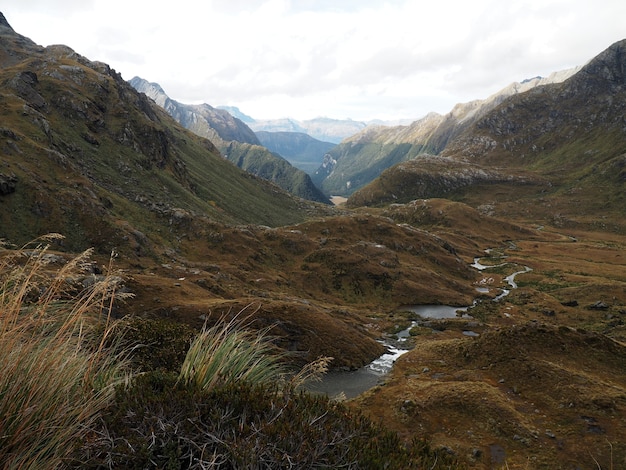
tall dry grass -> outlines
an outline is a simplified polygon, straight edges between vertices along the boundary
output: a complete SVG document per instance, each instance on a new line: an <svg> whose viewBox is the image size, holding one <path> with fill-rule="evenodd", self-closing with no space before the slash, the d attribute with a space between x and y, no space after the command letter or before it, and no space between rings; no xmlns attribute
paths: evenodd
<svg viewBox="0 0 626 470"><path fill-rule="evenodd" d="M53 269L50 261L55 258L48 253L49 244L61 236L49 235L38 240L36 245L29 245L17 250L4 250L0 263L0 469L52 469L61 467L64 461L89 431L90 427L114 397L114 385L125 378L125 362L118 351L105 345L113 326L108 315L102 318L103 312L109 311L116 293L117 276L104 276L88 288L79 290L71 280L76 278L92 252L87 251L66 263L59 269ZM104 328L100 326L98 338L89 336L96 322L105 322Z"/></svg>

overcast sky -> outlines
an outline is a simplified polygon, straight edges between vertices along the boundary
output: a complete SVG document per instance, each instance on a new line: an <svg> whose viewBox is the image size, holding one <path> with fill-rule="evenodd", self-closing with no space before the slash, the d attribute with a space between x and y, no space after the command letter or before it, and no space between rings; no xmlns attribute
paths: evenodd
<svg viewBox="0 0 626 470"><path fill-rule="evenodd" d="M66 44L85 57L107 63L129 80L136 75L161 85L170 97L184 103L236 106L256 119L289 117L307 119L321 116L354 120L419 118L431 111L446 113L457 103L486 97L513 82L583 64L615 42L626 37L626 1L620 0L176 0L14 0L0 7L9 23L19 33L41 45Z"/></svg>

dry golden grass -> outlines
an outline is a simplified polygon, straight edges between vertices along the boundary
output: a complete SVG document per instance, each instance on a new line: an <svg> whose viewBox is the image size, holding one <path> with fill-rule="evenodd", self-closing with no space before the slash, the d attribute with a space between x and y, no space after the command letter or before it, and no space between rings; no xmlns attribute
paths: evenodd
<svg viewBox="0 0 626 470"><path fill-rule="evenodd" d="M59 468L113 397L115 384L124 379L124 362L114 349L104 346L113 324L107 323L101 338L89 337L95 322L108 322L106 312L115 296L115 279L108 277L92 284L90 288L75 292L70 281L91 254L86 252L72 259L56 271L50 269L46 243L59 239L58 235L49 235L39 240L34 248L26 247L1 257L0 263L0 384L0 466L7 469L18 468Z"/></svg>

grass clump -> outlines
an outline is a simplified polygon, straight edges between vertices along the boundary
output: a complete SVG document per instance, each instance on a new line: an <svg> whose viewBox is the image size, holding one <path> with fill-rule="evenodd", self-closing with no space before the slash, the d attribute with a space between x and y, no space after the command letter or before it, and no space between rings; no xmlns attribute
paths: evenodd
<svg viewBox="0 0 626 470"><path fill-rule="evenodd" d="M256 385L270 385L283 378L286 372L284 363L267 335L268 329L257 332L240 328L240 323L236 318L227 323L218 324L210 328L205 328L193 341L182 365L179 376L179 381L187 387L192 387L202 390L211 390L218 386L227 386L241 382L245 382Z"/></svg>
<svg viewBox="0 0 626 470"><path fill-rule="evenodd" d="M114 398L114 385L124 378L124 362L113 346L105 347L103 341L96 341L90 336L91 326L101 320L102 311L109 307L116 294L115 278L106 276L87 289L78 291L69 280L78 273L89 256L89 251L71 260L56 272L50 269L51 257L47 255L48 244L61 236L50 235L38 240L34 249L23 248L6 254L0 261L0 386L0 467L5 469L22 468L58 468L72 452L85 433ZM111 330L110 324L104 330L104 338Z"/></svg>

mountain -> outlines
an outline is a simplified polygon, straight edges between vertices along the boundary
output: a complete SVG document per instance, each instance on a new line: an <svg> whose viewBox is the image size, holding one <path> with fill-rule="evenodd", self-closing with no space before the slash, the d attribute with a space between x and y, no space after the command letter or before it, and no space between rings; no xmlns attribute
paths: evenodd
<svg viewBox="0 0 626 470"><path fill-rule="evenodd" d="M334 143L320 141L304 133L296 132L275 132L259 131L255 134L263 146L287 159L290 163L308 173L312 173L319 167L323 160L324 156L331 148L335 147Z"/></svg>
<svg viewBox="0 0 626 470"><path fill-rule="evenodd" d="M72 250L95 246L101 251L110 252L112 248L145 253L164 243L173 243L178 235L206 218L229 223L260 223L273 226L303 220L303 203L260 179L250 176L223 159L212 143L185 130L144 95L135 90L106 64L90 61L65 46L40 47L14 31L3 16L0 26L0 94L3 104L0 146L2 153L0 172L0 237L21 244L43 233L58 232L67 235L66 246Z"/></svg>
<svg viewBox="0 0 626 470"><path fill-rule="evenodd" d="M289 118L284 119L262 120L256 120L248 125L256 132L262 131L271 132L290 132L305 133L314 138L324 142L339 143L344 139L359 132L369 125L364 122L349 120L339 120L328 118L318 118L301 121Z"/></svg>
<svg viewBox="0 0 626 470"><path fill-rule="evenodd" d="M546 84L560 82L574 74L579 68L575 68L554 73L544 78L538 77L511 84L487 98L457 105L447 114L443 116L436 113L430 113L423 118L405 126L372 126L348 138L329 152L325 162L312 174L313 182L327 194L348 195L376 178L383 170L403 161L407 161L421 154L439 154L453 138L457 136L479 119L509 97Z"/></svg>
<svg viewBox="0 0 626 470"><path fill-rule="evenodd" d="M253 123L256 121L252 117L242 112L238 107L232 106L218 106L218 108L226 111L234 117L239 119L243 122L247 124Z"/></svg>
<svg viewBox="0 0 626 470"><path fill-rule="evenodd" d="M128 82L138 91L145 94L165 110L179 123L184 127L201 136L213 141L234 141L256 145L261 145L253 131L240 120L224 110L214 108L208 104L192 105L183 104L171 99L165 92L159 84L149 82L141 77L134 77Z"/></svg>
<svg viewBox="0 0 626 470"><path fill-rule="evenodd" d="M513 215L532 212L536 216L560 225L574 225L610 215L617 221L626 215L624 189L626 178L626 136L624 132L624 115L626 108L626 40L614 44L564 81L533 87L524 92L513 94L479 116L448 142L440 157L446 164L434 169L427 158L420 157L389 169L378 179L354 193L349 202L354 205L377 204L392 201L402 202L417 198L439 197L443 195L468 202L473 205L488 204L492 213ZM454 173L465 176L453 181ZM499 197L492 197L495 189Z"/></svg>
<svg viewBox="0 0 626 470"><path fill-rule="evenodd" d="M262 146L256 135L244 122L222 109L217 109L207 104L195 105L183 104L169 98L159 85L135 76L129 83L138 91L144 93L164 109L181 125L195 133L212 141L226 158L241 168L255 175L273 182L296 196L311 200L328 204L329 200L312 182L309 176L301 170L294 167L282 157L272 153Z"/></svg>

